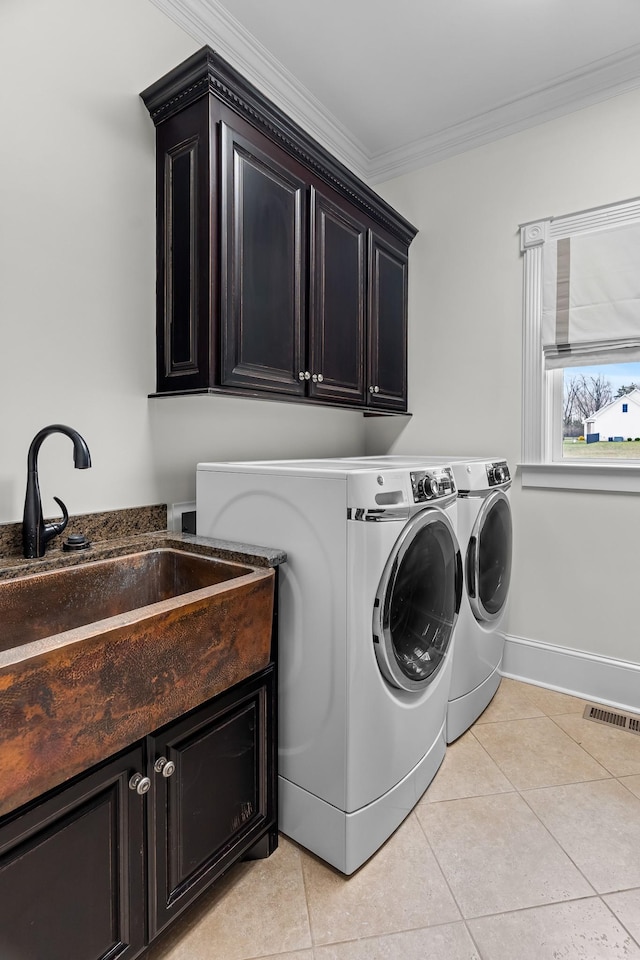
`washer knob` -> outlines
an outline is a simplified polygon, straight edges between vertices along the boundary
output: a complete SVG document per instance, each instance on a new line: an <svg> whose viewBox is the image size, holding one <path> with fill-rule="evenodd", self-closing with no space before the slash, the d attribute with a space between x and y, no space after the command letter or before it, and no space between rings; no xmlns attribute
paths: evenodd
<svg viewBox="0 0 640 960"><path fill-rule="evenodd" d="M504 483L506 479L506 469L502 466L498 465L493 468L493 478L496 483Z"/></svg>
<svg viewBox="0 0 640 960"><path fill-rule="evenodd" d="M427 475L419 482L418 487L419 491L423 494L426 499L431 499L437 495L439 490L438 486L438 482L435 477Z"/></svg>

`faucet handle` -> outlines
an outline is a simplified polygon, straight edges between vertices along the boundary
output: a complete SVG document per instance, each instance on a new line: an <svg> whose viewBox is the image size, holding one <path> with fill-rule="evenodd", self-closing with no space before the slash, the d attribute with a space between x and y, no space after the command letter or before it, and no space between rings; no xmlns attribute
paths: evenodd
<svg viewBox="0 0 640 960"><path fill-rule="evenodd" d="M54 496L53 498L62 510L63 516L62 520L54 523L48 523L44 524L44 542L46 543L55 536L61 533L66 528L69 519L69 515L66 507L62 500Z"/></svg>

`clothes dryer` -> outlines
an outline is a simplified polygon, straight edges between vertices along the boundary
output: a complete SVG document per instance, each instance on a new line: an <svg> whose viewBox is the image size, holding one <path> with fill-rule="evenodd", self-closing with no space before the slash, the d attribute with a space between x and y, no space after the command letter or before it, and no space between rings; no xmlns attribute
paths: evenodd
<svg viewBox="0 0 640 960"><path fill-rule="evenodd" d="M451 468L434 465L427 467L361 465L338 460L239 463L200 463L197 470L197 532L201 535L283 548L288 560L279 570L279 826L287 835L348 875L373 854L409 813L434 776L445 754L446 716L452 665L452 641L462 595L462 562L456 534L457 493Z"/></svg>
<svg viewBox="0 0 640 960"><path fill-rule="evenodd" d="M457 625L451 686L447 717L447 742L452 742L468 729L490 702L500 684L505 638L502 629L509 592L512 558L512 521L509 494L511 478L507 461L499 458L452 461L452 468L458 484L458 528L464 563L465 586L460 618Z"/></svg>
<svg viewBox="0 0 640 960"><path fill-rule="evenodd" d="M353 459L362 466L370 460L381 466L399 466L408 460L427 466L447 462L451 467L458 490L458 535L463 558L465 587L454 641L452 674L447 715L447 742L452 742L468 729L490 702L500 683L505 639L501 629L505 614L509 591L512 556L512 523L509 496L511 477L507 461L501 458L483 458L389 455L378 457Z"/></svg>

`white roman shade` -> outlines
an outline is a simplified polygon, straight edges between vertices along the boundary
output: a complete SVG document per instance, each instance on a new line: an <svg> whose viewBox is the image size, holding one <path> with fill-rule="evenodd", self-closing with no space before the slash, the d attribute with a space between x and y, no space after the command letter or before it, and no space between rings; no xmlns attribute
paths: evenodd
<svg viewBox="0 0 640 960"><path fill-rule="evenodd" d="M545 367L549 369L598 363L618 363L640 360L640 223L636 222L544 242L543 251L542 341Z"/></svg>

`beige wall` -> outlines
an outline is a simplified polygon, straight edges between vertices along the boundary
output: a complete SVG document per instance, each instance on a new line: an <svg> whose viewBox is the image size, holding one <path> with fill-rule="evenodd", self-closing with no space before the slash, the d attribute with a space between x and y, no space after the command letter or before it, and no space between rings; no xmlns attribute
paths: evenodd
<svg viewBox="0 0 640 960"><path fill-rule="evenodd" d="M58 512L50 497L59 495L73 513L158 502L187 501L195 496L195 462L206 459L352 454L363 450L364 430L362 414L229 398L146 399L154 388L155 262L155 130L138 93L197 49L198 45L146 0L4 0L0 6L0 83L3 93L0 163L0 523L21 519L26 478L26 457L30 441L39 428L54 422L69 423L85 436L93 457L91 471L73 471L71 443L64 437L50 437L41 450L40 475L45 511Z"/></svg>
<svg viewBox="0 0 640 960"><path fill-rule="evenodd" d="M521 395L522 261L519 251L518 224L634 197L640 194L640 92L633 92L384 184L379 191L421 229L410 253L410 408L414 415L408 423L367 421L367 453L421 451L507 457L513 466L521 460ZM521 489L518 475L513 490L515 546L512 596L507 629L512 635L640 663L636 586L640 572L636 536L640 526L640 499L633 496Z"/></svg>
<svg viewBox="0 0 640 960"><path fill-rule="evenodd" d="M0 523L21 518L27 448L34 433L47 423L63 421L82 431L91 449L95 466L88 472L73 471L70 443L60 436L48 440L41 453L41 480L46 508L52 509L51 494L63 497L72 512L193 499L197 460L414 451L504 455L515 465L520 459L522 264L518 247L518 224L640 194L640 93L632 93L392 181L379 191L421 229L410 253L410 404L414 417L364 419L356 413L230 398L146 399L154 387L154 129L138 93L199 46L145 0L8 0L0 8L0 73L4 93L0 188L0 404ZM635 584L639 565L634 532L640 528L640 502L637 497L521 490L517 478L513 493L516 546L509 631L518 636L639 662ZM598 604L584 604L592 592Z"/></svg>

